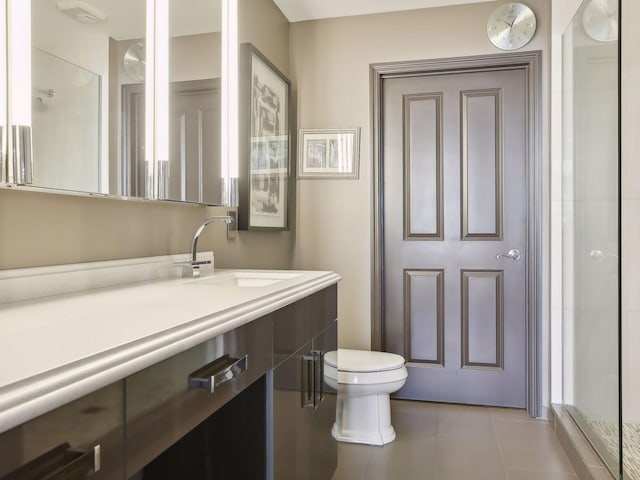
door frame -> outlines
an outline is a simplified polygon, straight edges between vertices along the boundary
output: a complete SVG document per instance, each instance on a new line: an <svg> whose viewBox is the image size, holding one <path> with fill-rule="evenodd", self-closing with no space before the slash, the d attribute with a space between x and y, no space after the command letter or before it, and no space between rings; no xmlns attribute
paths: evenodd
<svg viewBox="0 0 640 480"><path fill-rule="evenodd" d="M527 191L526 248L527 253L525 286L526 292L526 408L531 417L541 416L542 308L543 179L542 158L541 92L542 87L541 64L542 51L530 51L476 56L370 64L370 75L373 169L373 181L372 310L372 334L371 343L373 351L384 349L383 326L384 298L384 259L383 169L384 165L383 148L382 88L384 79L421 76L507 70L524 70L526 80L526 176Z"/></svg>

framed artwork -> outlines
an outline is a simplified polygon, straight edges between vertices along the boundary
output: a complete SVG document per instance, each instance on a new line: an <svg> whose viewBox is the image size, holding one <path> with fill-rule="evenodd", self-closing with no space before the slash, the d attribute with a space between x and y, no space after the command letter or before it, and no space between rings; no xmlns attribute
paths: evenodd
<svg viewBox="0 0 640 480"><path fill-rule="evenodd" d="M298 178L338 178L357 179L359 166L359 144L360 128L350 129L303 129L299 130L298 148Z"/></svg>
<svg viewBox="0 0 640 480"><path fill-rule="evenodd" d="M246 142L244 156L241 148L240 155L248 158L248 168L246 174L245 193L241 210L247 213L249 229L288 229L288 213L290 154L289 113L290 81L251 44L245 44L240 48L244 67L241 66L241 91L240 114L240 143ZM246 211L243 204L247 204Z"/></svg>

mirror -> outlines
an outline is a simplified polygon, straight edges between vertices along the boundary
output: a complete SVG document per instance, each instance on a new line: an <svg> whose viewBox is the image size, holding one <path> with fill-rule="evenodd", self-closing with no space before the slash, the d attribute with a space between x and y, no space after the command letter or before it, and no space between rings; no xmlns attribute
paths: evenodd
<svg viewBox="0 0 640 480"><path fill-rule="evenodd" d="M219 203L221 199L221 170L220 165L221 143L221 9L220 0L181 0L180 2L172 1L169 6L169 59L169 161L166 181L167 199L203 203Z"/></svg>
<svg viewBox="0 0 640 480"><path fill-rule="evenodd" d="M145 159L145 106L146 48L145 44L147 5L145 0L32 0L32 132L34 185L47 188L132 197L151 197L151 171ZM169 132L155 134L169 136L169 156L157 171L164 188L161 199L212 204L220 204L220 95L219 91L221 55L220 28L220 0L169 0Z"/></svg>

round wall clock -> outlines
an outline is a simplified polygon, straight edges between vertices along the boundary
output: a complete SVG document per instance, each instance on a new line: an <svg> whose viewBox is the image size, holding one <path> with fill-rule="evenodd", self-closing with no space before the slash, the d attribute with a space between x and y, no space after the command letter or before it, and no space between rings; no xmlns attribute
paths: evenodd
<svg viewBox="0 0 640 480"><path fill-rule="evenodd" d="M487 23L487 34L490 41L497 47L503 50L513 50L518 49L526 45L534 36L536 29L536 20L534 12L527 6L521 3L509 2L497 8L490 17Z"/></svg>
<svg viewBox="0 0 640 480"><path fill-rule="evenodd" d="M129 46L129 48L124 52L123 63L125 72L135 81L144 81L146 70L146 52L144 42L136 42Z"/></svg>
<svg viewBox="0 0 640 480"><path fill-rule="evenodd" d="M592 0L586 7L583 12L582 19L582 24L585 31L592 39L602 42L611 42L617 40L618 36L618 4L617 0Z"/></svg>

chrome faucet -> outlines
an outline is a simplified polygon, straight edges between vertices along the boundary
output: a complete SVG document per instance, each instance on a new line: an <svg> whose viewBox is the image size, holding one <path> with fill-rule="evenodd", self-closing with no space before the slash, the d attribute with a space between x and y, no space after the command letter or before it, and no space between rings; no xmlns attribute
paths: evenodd
<svg viewBox="0 0 640 480"><path fill-rule="evenodd" d="M229 224L233 222L233 218L229 215L221 215L217 216L213 216L206 219L198 226L194 233L192 241L190 261L185 265L190 267L190 270L185 270L182 276L200 277L200 266L210 264L212 260L197 260L197 248L198 240L200 235L208 224L218 221L221 221Z"/></svg>

